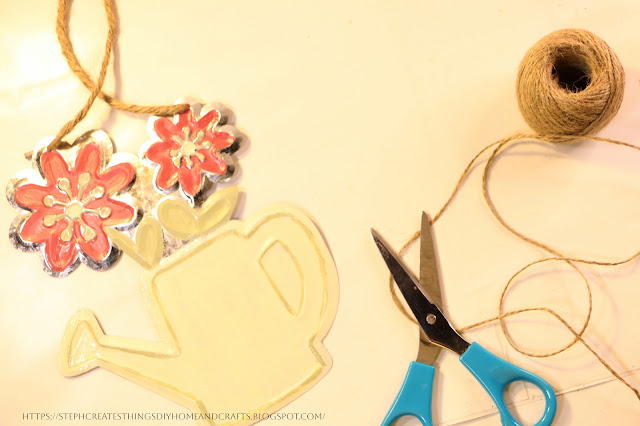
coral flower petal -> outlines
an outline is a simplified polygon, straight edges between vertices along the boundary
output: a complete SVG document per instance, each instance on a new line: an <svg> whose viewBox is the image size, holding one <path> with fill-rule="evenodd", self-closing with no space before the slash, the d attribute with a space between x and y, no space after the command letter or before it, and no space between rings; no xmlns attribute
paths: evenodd
<svg viewBox="0 0 640 426"><path fill-rule="evenodd" d="M179 178L179 169L171 161L169 164L160 166L160 168L157 173L155 182L158 187L163 190L167 190L171 188L175 185Z"/></svg>
<svg viewBox="0 0 640 426"><path fill-rule="evenodd" d="M186 127L190 127L194 121L193 111L190 109L178 115L178 121L176 125L177 131L181 133L182 132L182 128Z"/></svg>
<svg viewBox="0 0 640 426"><path fill-rule="evenodd" d="M176 134L180 131L178 127L168 118L163 117L158 119L154 123L154 129L159 138L165 141L171 141L172 136Z"/></svg>
<svg viewBox="0 0 640 426"><path fill-rule="evenodd" d="M54 236L59 236L60 232L65 228L68 222L67 220L58 220L53 226L49 227L44 226L44 217L51 214L55 215L61 213L65 210L61 207L57 206L53 208L43 208L36 211L25 221L19 232L19 234L23 241L29 242L37 244L42 243Z"/></svg>
<svg viewBox="0 0 640 426"><path fill-rule="evenodd" d="M107 195L111 196L123 190L135 177L135 170L131 163L121 163L108 168L97 180L96 183L102 185L106 188Z"/></svg>
<svg viewBox="0 0 640 426"><path fill-rule="evenodd" d="M163 165L164 164L171 161L170 151L174 149L178 149L181 147L179 145L173 142L159 142L151 145L146 152L145 156L151 161L157 164Z"/></svg>
<svg viewBox="0 0 640 426"><path fill-rule="evenodd" d="M48 151L43 153L40 159L41 167L48 185L49 186L54 186L59 178L70 178L70 174L68 165L62 155L54 151Z"/></svg>
<svg viewBox="0 0 640 426"><path fill-rule="evenodd" d="M151 161L159 165L160 166L155 179L156 186L163 190L167 190L173 187L178 180L178 167L173 162L170 152L173 149L179 148L179 145L172 142L158 142L150 146L145 155Z"/></svg>
<svg viewBox="0 0 640 426"><path fill-rule="evenodd" d="M179 180L181 188L185 193L191 196L195 196L200 190L202 186L201 163L196 162L191 169L185 166L182 166L179 171Z"/></svg>
<svg viewBox="0 0 640 426"><path fill-rule="evenodd" d="M207 140L211 142L212 146L217 150L223 149L229 147L234 141L234 137L230 134L226 132L211 132Z"/></svg>
<svg viewBox="0 0 640 426"><path fill-rule="evenodd" d="M85 206L89 209L98 210L102 208L108 208L108 216L104 218L100 224L101 227L108 226L119 225L129 223L134 219L135 214L135 210L133 207L126 203L108 198L104 198L98 199L91 202ZM96 213L87 213L83 215L83 220L91 216L96 216Z"/></svg>
<svg viewBox="0 0 640 426"><path fill-rule="evenodd" d="M52 270L60 273L67 269L75 260L77 256L77 251L75 241L65 242L61 240L57 235L53 235L46 241L44 250L46 262Z"/></svg>
<svg viewBox="0 0 640 426"><path fill-rule="evenodd" d="M33 210L44 207L43 200L50 192L48 188L33 184L26 184L17 188L15 195L15 201L23 207Z"/></svg>
<svg viewBox="0 0 640 426"><path fill-rule="evenodd" d="M107 258L111 251L111 243L102 227L102 219L96 215L85 214L83 217L83 221L96 232L93 238L86 240L82 235L81 227L79 222L74 223L74 232L76 240L85 255L98 262L104 261Z"/></svg>
<svg viewBox="0 0 640 426"><path fill-rule="evenodd" d="M82 148L78 153L75 163L74 171L76 175L84 172L88 172L94 177L100 169L101 163L101 152L97 143L89 143Z"/></svg>
<svg viewBox="0 0 640 426"><path fill-rule="evenodd" d="M202 169L210 173L221 175L226 173L227 169L227 165L222 158L217 155L213 153L208 153L208 155L205 155L205 159L202 163Z"/></svg>
<svg viewBox="0 0 640 426"><path fill-rule="evenodd" d="M194 125L194 130L198 131L201 130L206 130L207 128L211 128L215 126L219 120L220 116L219 112L216 110L211 110L197 121Z"/></svg>

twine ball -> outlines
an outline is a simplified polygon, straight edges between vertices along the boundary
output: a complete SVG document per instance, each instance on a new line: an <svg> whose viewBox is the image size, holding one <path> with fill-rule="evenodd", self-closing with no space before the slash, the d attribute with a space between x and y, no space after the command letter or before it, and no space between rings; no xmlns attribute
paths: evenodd
<svg viewBox="0 0 640 426"><path fill-rule="evenodd" d="M564 29L552 33L539 40L525 55L519 67L516 86L519 108L526 121L533 130L542 135L588 135L596 133L609 123L620 107L623 98L625 74L618 57L604 41L589 31L578 29Z"/></svg>

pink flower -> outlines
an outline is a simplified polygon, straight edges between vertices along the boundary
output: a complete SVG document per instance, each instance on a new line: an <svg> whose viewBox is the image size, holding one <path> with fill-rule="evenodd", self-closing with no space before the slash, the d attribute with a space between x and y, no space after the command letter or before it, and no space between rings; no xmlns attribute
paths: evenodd
<svg viewBox="0 0 640 426"><path fill-rule="evenodd" d="M220 113L216 110L211 110L198 120L194 118L192 109L178 115L177 124L168 118L160 118L155 121L154 126L155 133L160 140L150 145L144 156L149 160L159 166L154 179L155 186L163 191L173 191L179 186L183 193L192 198L201 191L203 183L203 174L209 174L221 176L227 173L227 164L219 155L219 151L232 146L235 136L215 128L220 119Z"/></svg>
<svg viewBox="0 0 640 426"><path fill-rule="evenodd" d="M135 178L135 168L129 163L121 163L103 170L101 166L101 150L96 142L86 144L78 151L74 167L70 167L59 152L43 152L39 162L45 178L45 186L31 183L20 185L15 191L15 202L21 207L33 212L19 228L18 235L22 242L29 244L44 245L43 256L46 263L55 276L69 273L77 264L79 248L85 257L99 263L105 261L112 252L112 244L104 231L104 227L131 223L135 216L135 209L128 204L110 198L123 189Z"/></svg>

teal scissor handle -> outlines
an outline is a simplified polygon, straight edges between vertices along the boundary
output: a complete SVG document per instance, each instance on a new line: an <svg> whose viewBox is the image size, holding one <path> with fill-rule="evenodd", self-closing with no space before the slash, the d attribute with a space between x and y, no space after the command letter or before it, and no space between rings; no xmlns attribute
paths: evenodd
<svg viewBox="0 0 640 426"><path fill-rule="evenodd" d="M461 363L471 372L487 391L492 398L498 408L503 426L522 426L513 417L507 409L504 399L504 391L508 384L517 381L525 381L533 384L541 390L545 398L546 406L542 417L534 426L550 426L555 416L557 406L556 397L552 387L543 379L529 372L511 364L494 355L478 344L473 342L460 358Z"/></svg>
<svg viewBox="0 0 640 426"><path fill-rule="evenodd" d="M391 426L394 421L403 416L409 415L418 418L421 422L423 426L432 426L431 404L435 367L414 361L410 364L402 386L394 402L383 421L381 426Z"/></svg>

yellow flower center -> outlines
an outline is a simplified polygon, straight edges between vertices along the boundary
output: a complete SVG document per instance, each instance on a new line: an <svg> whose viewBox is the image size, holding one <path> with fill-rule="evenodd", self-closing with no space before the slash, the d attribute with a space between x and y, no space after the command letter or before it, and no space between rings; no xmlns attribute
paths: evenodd
<svg viewBox="0 0 640 426"><path fill-rule="evenodd" d="M210 141L205 141L203 144L199 145L205 136L204 130L199 130L193 139L191 137L191 129L188 127L182 127L182 135L173 135L172 140L181 147L170 151L173 162L176 167L180 167L183 159L184 159L186 166L190 168L194 165L194 163L191 157L195 155L202 163L205 159L204 155L198 151L212 148Z"/></svg>
<svg viewBox="0 0 640 426"><path fill-rule="evenodd" d="M183 156L191 156L195 151L196 153L196 146L194 142L188 141L183 144L182 149Z"/></svg>
<svg viewBox="0 0 640 426"><path fill-rule="evenodd" d="M74 197L71 190L71 184L68 178L60 178L57 182L57 188L68 196L70 201L66 202L58 200L52 195L45 196L43 200L44 205L48 207L59 205L64 207L64 213L53 215L48 215L43 218L43 223L45 227L50 227L56 224L59 220L66 219L70 220L67 226L61 233L60 240L67 242L71 241L73 234L73 226L76 221L80 223L83 237L86 241L90 241L96 237L96 231L85 223L82 218L82 214L94 214L98 215L103 219L108 218L111 214L111 208L104 206L98 210L86 208L86 205L92 201L103 197L105 193L105 188L101 186L97 186L92 189L86 198L83 198L85 191L92 179L90 173L84 172L78 178L78 195Z"/></svg>
<svg viewBox="0 0 640 426"><path fill-rule="evenodd" d="M82 203L79 202L75 200L66 205L65 212L69 218L73 219L74 220L79 219L84 210Z"/></svg>

